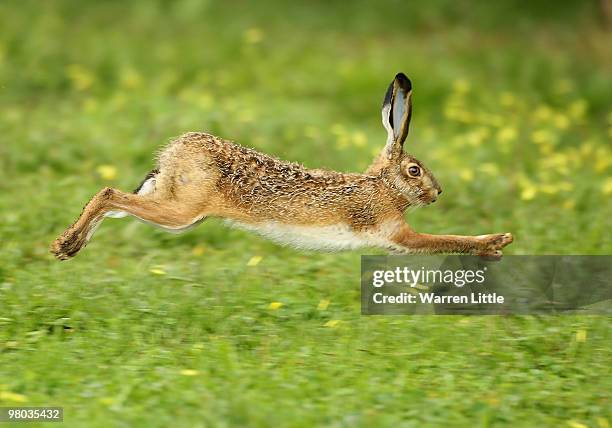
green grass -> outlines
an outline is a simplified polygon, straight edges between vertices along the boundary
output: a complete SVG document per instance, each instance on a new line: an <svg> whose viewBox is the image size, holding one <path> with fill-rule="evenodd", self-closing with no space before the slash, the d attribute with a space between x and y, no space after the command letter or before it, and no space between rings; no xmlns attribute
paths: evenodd
<svg viewBox="0 0 612 428"><path fill-rule="evenodd" d="M72 2L2 2L0 18L0 405L64 405L66 426L357 426L608 426L610 419L610 321L604 317L361 317L359 305L359 253L315 254L285 249L212 220L187 234L173 236L132 220L107 220L82 254L68 262L56 262L47 251L48 245L79 213L84 203L104 185L131 191L152 166L153 153L170 138L189 130L204 130L307 166L363 171L384 140L379 108L385 88L396 71L405 71L414 83L414 116L406 149L427 164L445 189L439 202L406 216L412 226L424 232L474 234L511 231L516 238L505 254L611 254L612 192L611 33L602 30L596 2L557 4L537 0L528 11L511 0L476 7L465 2L438 1L407 9L401 2L307 2L289 5L279 2Z"/></svg>

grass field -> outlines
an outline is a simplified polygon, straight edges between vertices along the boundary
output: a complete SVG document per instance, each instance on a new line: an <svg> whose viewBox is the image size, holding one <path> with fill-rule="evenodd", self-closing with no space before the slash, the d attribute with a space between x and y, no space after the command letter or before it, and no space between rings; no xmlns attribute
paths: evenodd
<svg viewBox="0 0 612 428"><path fill-rule="evenodd" d="M527 426L610 427L610 319L603 317L361 317L359 302L359 252L332 254L304 253L284 248L211 220L185 235L170 235L130 219L105 221L88 247L73 260L59 263L48 252L49 243L78 216L84 203L104 185L133 190L152 166L153 153L171 138L189 130L204 130L306 166L363 171L385 140L379 109L386 86L397 71L405 71L414 83L414 114L406 149L430 166L445 189L439 201L406 217L417 230L434 233L475 234L510 231L516 238L505 254L612 254L612 52L612 33L603 29L596 2L531 2L529 11L512 0L474 6L467 2L436 1L407 9L403 2L234 2L192 1L78 2L50 0L0 3L0 405L64 405L66 426Z"/></svg>

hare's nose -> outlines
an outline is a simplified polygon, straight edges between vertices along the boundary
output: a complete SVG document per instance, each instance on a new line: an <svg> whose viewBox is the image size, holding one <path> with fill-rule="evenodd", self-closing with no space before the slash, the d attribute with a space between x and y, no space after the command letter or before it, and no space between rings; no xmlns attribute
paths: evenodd
<svg viewBox="0 0 612 428"><path fill-rule="evenodd" d="M440 195L442 193L442 189L440 188L441 187L437 188L437 195Z"/></svg>

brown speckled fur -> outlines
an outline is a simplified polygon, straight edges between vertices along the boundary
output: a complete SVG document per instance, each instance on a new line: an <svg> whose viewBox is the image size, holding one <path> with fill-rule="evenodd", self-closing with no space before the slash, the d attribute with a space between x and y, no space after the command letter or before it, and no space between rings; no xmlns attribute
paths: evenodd
<svg viewBox="0 0 612 428"><path fill-rule="evenodd" d="M421 162L402 151L411 115L411 83L402 75L398 75L389 88L383 109L383 122L389 133L387 145L364 174L348 173L306 168L296 163L286 162L205 133L190 132L174 140L160 152L156 168L150 172L133 194L109 188L102 189L84 208L80 217L51 245L51 250L60 260L72 257L85 245L103 218L113 212L123 212L170 230L184 230L210 217L221 217L244 225L300 229L302 233L315 234L319 231L333 235L335 228L357 242L363 239L364 246L376 246L395 252L466 253L500 257L502 247L513 241L510 233L475 236L431 235L414 232L403 220L403 213L410 206L419 206L434 202L442 190L432 174ZM417 177L408 172L415 166L420 169ZM393 118L388 106L403 116Z"/></svg>
<svg viewBox="0 0 612 428"><path fill-rule="evenodd" d="M175 186L179 176L188 181L182 190L196 193L188 198L208 215L223 217L248 222L255 222L265 219L294 224L311 225L335 224L338 220L349 222L356 228L375 225L377 220L397 213L395 207L407 208L408 201L397 193L389 192L380 177L362 174L350 174L321 170L309 170L298 164L283 161L204 133L188 133L174 141L160 156L159 167L161 171L170 170L173 174L158 176L156 193L171 195L171 191L164 190ZM186 166L184 159L190 159Z"/></svg>

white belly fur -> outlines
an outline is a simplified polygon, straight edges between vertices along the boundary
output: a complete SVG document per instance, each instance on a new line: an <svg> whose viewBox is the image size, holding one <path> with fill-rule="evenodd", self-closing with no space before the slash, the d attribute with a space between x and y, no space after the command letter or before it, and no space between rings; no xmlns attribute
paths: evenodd
<svg viewBox="0 0 612 428"><path fill-rule="evenodd" d="M242 223L229 220L225 222L231 226L256 233L266 238L281 244L303 249L313 250L334 251L355 249L367 246L375 246L381 243L371 235L363 233L356 233L346 224L341 224L321 226L312 226L292 225L275 222L263 222L254 224Z"/></svg>

